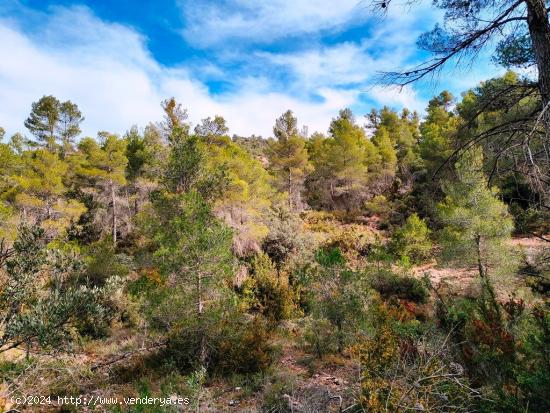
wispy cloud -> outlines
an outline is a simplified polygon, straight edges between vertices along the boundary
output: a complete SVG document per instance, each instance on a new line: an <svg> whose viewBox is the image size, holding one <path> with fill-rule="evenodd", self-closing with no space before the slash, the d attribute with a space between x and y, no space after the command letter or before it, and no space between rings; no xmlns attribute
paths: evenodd
<svg viewBox="0 0 550 413"><path fill-rule="evenodd" d="M379 70L389 70L407 65L419 58L414 44L417 34L431 25L437 16L429 6L421 5L421 16L392 10L386 19L363 27L368 11L365 3L354 0L340 2L296 0L276 0L256 3L249 0L190 2L182 0L181 4L187 25L183 30L185 37L197 47L206 47L208 52L177 66L166 66L158 62L147 47L149 33L142 33L123 24L101 20L91 9L81 6L52 8L42 12L20 13L0 19L0 53L7 58L0 59L0 100L5 103L0 111L0 124L11 133L24 130L23 123L33 102L46 93L62 99L70 99L79 104L87 119L83 125L85 134L92 135L102 129L122 133L135 123L141 126L161 119L160 101L172 95L189 109L192 122L216 114L226 117L232 133L270 135L274 119L287 109L295 110L301 124L307 124L310 130L326 131L331 118L343 107L352 107L360 116L374 105L407 106L420 111L428 98L416 88L408 88L400 92L373 86L373 78ZM458 79L445 79L447 84L459 83L462 90L487 77L491 70L481 65ZM287 42L280 48L262 47L290 36L305 36L306 42ZM359 28L360 34L340 38L334 34L354 26ZM333 33L331 39L323 38L324 31ZM215 86L222 81L224 87Z"/></svg>
<svg viewBox="0 0 550 413"><path fill-rule="evenodd" d="M198 46L213 46L223 42L225 47L232 48L231 41L241 41L249 44L270 42L280 39L305 34L317 34L321 31L337 29L359 23L369 12L365 2L354 0L340 0L336 3L329 0L278 0L266 1L244 0L228 0L224 1L206 0L200 2L189 0L179 0L186 24L182 32L187 41Z"/></svg>
<svg viewBox="0 0 550 413"><path fill-rule="evenodd" d="M309 90L328 85L337 86L344 86L363 83L371 77L374 60L366 51L363 46L350 42L346 42L334 46L324 47L292 53L275 53L259 52L254 56L273 65L283 67L290 71L299 87Z"/></svg>
<svg viewBox="0 0 550 413"><path fill-rule="evenodd" d="M270 90L270 83L254 77L244 77L234 80L241 85L235 88L235 92L217 96L212 95L205 84L195 79L186 68L167 68L157 63L146 50L143 37L126 27L102 22L87 9L86 8L57 9L43 29L48 32L59 19L72 22L72 27L60 25L54 39L39 32L35 37L26 35L23 28L6 21L0 21L0 53L11 58L0 60L0 100L7 103L0 112L0 124L12 133L23 129L23 121L29 112L31 103L44 94L53 94L61 99L70 99L78 103L85 115L84 132L91 135L102 129L123 132L136 122L144 126L147 122L161 119L160 100L173 95L190 110L192 120L197 122L203 117L219 114L227 118L232 132L245 135L254 133L268 135L275 118L286 109L291 108L313 129L326 130L330 117L340 108L354 103L356 93L326 89L320 91L324 102L310 102ZM65 39L69 47L56 47L58 37Z"/></svg>
<svg viewBox="0 0 550 413"><path fill-rule="evenodd" d="M427 105L427 101L418 96L417 92L413 88L409 86L401 88L397 87L386 87L376 86L369 90L370 98L381 105L397 108L401 108L405 107L411 110L414 110L421 113Z"/></svg>

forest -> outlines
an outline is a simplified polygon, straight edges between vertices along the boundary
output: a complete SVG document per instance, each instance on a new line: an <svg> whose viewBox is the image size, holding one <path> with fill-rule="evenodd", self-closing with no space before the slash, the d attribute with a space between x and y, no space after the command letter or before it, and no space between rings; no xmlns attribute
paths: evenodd
<svg viewBox="0 0 550 413"><path fill-rule="evenodd" d="M48 94L36 96L21 131L10 136L0 127L0 411L77 412L418 412L550 412L550 51L547 1L525 0L499 11L489 23L480 18L492 2L441 2L449 20L465 22L450 34L437 27L419 38L418 44L436 57L405 72L385 73L383 82L405 86L432 74L451 57L471 55L500 33L503 26L520 22L523 28L503 37L496 47L495 60L509 69L501 76L488 79L456 96L445 90L430 99L423 113L383 106L362 114L345 107L333 115L328 131L310 133L290 108L273 121L272 137L230 135L230 123L215 113L195 125L188 119L194 105L170 97L159 103L165 117L142 128L130 125L123 135L100 130L94 138L81 133L85 117L77 103ZM390 1L375 4L385 10Z"/></svg>
<svg viewBox="0 0 550 413"><path fill-rule="evenodd" d="M223 117L206 118L192 129L185 110L172 98L162 102L165 120L119 136L104 132L77 140L83 116L75 103L44 95L33 104L25 124L33 139L16 134L1 144L1 368L6 393L56 396L94 395L105 397L180 395L203 412L233 407L241 411L389 411L547 411L550 377L549 257L545 234L550 231L545 192L521 170L524 147L501 156L500 136L470 145L453 163L451 154L472 136L490 131L507 116L519 116L537 101L526 95L512 108L485 107L496 91L522 84L517 74L511 72L483 83L458 99L444 91L429 102L424 120L405 109L398 113L385 106L358 119L348 108L333 117L328 134L304 135L290 109L274 121L273 138L227 136L228 128ZM481 107L482 112L473 125L464 120ZM548 144L533 137L533 151Z"/></svg>

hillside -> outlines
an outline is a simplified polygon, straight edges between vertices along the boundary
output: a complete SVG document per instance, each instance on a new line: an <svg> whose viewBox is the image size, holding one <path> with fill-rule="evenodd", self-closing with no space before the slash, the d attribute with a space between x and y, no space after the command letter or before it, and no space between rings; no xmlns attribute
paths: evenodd
<svg viewBox="0 0 550 413"><path fill-rule="evenodd" d="M465 93L460 101L446 91L429 101L426 118L405 109L399 113L387 107L370 112L363 126L350 109L343 109L332 119L328 133L307 134L290 109L275 120L272 138L230 137L223 117L207 118L193 128L180 104L173 97L162 102L165 120L142 129L133 126L124 136L101 131L96 138L79 136L83 116L75 103L46 95L33 104L26 124L32 139L16 134L0 146L0 411L160 412L169 411L301 412L418 411L446 412L547 411L550 378L549 243L548 191L543 174L518 172L515 146L504 154L488 140L464 147L463 141L484 133L501 117L510 116L509 107L486 109L487 96L495 89L522 84L517 74L510 72ZM520 112L537 100L528 97L514 108ZM534 149L546 148L539 134L530 141ZM484 114L472 125L466 116L474 110Z"/></svg>

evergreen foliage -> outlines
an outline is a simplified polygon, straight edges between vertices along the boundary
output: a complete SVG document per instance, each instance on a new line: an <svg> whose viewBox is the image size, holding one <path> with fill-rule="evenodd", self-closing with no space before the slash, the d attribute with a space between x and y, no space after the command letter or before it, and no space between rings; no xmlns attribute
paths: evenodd
<svg viewBox="0 0 550 413"><path fill-rule="evenodd" d="M87 357L60 361L77 383L32 384L51 394L137 390L144 394L194 394L196 409L214 401L212 389L243 388L234 405L253 399L266 406L327 410L341 399L326 393L323 372L360 372L328 385L342 397L340 410L353 406L374 411L547 411L548 365L548 254L532 239L517 241L511 236L535 234L541 244L549 236L543 172L546 146L537 134L527 135L525 129L503 130L501 124L517 121L537 108L540 99L527 94L512 102L506 91L526 84L511 72L464 93L460 100L445 91L429 101L424 119L408 110L372 109L362 127L350 109L343 109L332 121L327 135L299 130L297 117L289 109L275 121L272 138L228 136L230 126L222 116L207 117L192 129L185 109L173 98L163 101L164 121L141 129L133 126L122 137L104 131L76 142L83 117L76 105L47 95L34 103L26 123L35 140L17 134L0 142L0 370L12 384L24 390L35 365L40 374L50 368L49 352L71 350ZM293 382L273 373L280 368L295 372L307 368L312 375ZM522 145L500 149L501 139L522 140ZM531 156L537 168L524 168L517 159ZM529 242L522 252L511 245ZM478 140L480 134L494 136L494 140ZM78 364L86 372L71 374ZM21 351L28 353L25 361L17 357Z"/></svg>
<svg viewBox="0 0 550 413"><path fill-rule="evenodd" d="M421 263L427 260L431 253L432 247L432 243L430 239L430 231L424 220L420 219L416 213L412 213L407 219L403 226L398 229L393 233L392 240L392 249L399 258L403 260L409 260L413 263Z"/></svg>

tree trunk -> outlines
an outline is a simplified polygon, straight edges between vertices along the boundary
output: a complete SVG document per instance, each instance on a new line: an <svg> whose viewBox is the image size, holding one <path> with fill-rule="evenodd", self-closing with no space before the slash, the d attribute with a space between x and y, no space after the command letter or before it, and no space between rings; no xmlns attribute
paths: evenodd
<svg viewBox="0 0 550 413"><path fill-rule="evenodd" d="M289 169L288 176L288 202L289 210L292 211L292 174L290 170Z"/></svg>
<svg viewBox="0 0 550 413"><path fill-rule="evenodd" d="M330 193L333 210L335 207L334 190L333 182L331 178L330 185Z"/></svg>
<svg viewBox="0 0 550 413"><path fill-rule="evenodd" d="M113 244L116 248L117 238L117 227L116 206L116 201L114 184L112 180L110 182L111 193L112 211L112 230Z"/></svg>
<svg viewBox="0 0 550 413"><path fill-rule="evenodd" d="M482 263L481 248L481 238L478 234L476 238L477 256L478 269L481 280L482 279L484 279L485 273L484 268Z"/></svg>
<svg viewBox="0 0 550 413"><path fill-rule="evenodd" d="M484 266L482 262L481 240L481 236L478 235L476 238L477 256L478 268L481 280L482 286L482 296L484 304L484 308L487 308L486 303L485 292L489 294L490 304L493 310L494 315L500 320L501 318L501 314L499 304L498 305L496 294L490 279L487 276L487 270Z"/></svg>
<svg viewBox="0 0 550 413"><path fill-rule="evenodd" d="M199 272L197 275L197 314L199 322L199 333L200 337L199 361L201 367L206 367L206 338L204 329L202 323L204 308L202 293L202 276Z"/></svg>
<svg viewBox="0 0 550 413"><path fill-rule="evenodd" d="M49 135L47 146L49 151L53 153L55 152L55 143L54 126L52 125L49 131L50 133L50 137Z"/></svg>
<svg viewBox="0 0 550 413"><path fill-rule="evenodd" d="M550 104L550 24L547 11L544 0L526 0L528 15L528 25L532 44L538 71L538 84L542 99L543 108ZM543 119L547 137L550 138L550 110L547 110Z"/></svg>

